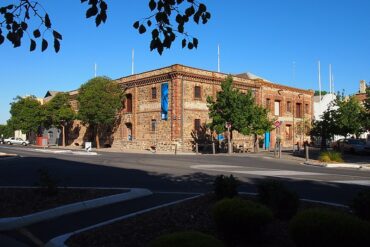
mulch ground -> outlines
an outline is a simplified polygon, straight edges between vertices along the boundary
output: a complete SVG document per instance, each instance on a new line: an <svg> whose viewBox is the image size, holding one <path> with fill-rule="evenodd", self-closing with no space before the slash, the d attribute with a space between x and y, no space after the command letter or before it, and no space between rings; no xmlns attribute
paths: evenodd
<svg viewBox="0 0 370 247"><path fill-rule="evenodd" d="M87 246L92 247L113 247L118 246L123 247L127 246L132 247L147 246L150 241L163 234L187 230L194 230L213 235L219 238L211 214L212 207L216 201L213 195L208 195L191 200L175 205L155 210L136 217L127 219L119 222L82 233L74 236L65 243L71 247L83 247ZM275 221L267 227L266 231L262 237L263 242L253 243L247 246L276 246L287 247L294 246L288 237L287 226L287 222Z"/></svg>
<svg viewBox="0 0 370 247"><path fill-rule="evenodd" d="M120 190L90 189L72 189L64 188L58 189L58 193L55 195L47 195L42 189L28 188L24 188L20 189L16 188L0 188L0 218L7 217L14 217L21 216L45 210L68 204L92 199L125 192L125 190Z"/></svg>

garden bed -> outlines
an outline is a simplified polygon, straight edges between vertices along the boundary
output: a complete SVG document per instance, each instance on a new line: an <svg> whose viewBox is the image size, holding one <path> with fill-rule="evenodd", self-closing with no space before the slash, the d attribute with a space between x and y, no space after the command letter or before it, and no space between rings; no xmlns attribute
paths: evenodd
<svg viewBox="0 0 370 247"><path fill-rule="evenodd" d="M215 224L211 215L211 210L216 201L215 197L211 194L175 205L159 209L109 225L108 225L73 236L65 243L70 247L78 247L87 246L92 247L105 246L107 247L122 246L138 247L147 246L150 241L164 234L180 231L195 230L218 237ZM261 241L252 241L248 246L271 246L285 247L294 246L294 244L288 236L288 221L274 220L267 228L261 237ZM311 203L302 203L301 210L315 205ZM247 199L255 199L250 197Z"/></svg>
<svg viewBox="0 0 370 247"><path fill-rule="evenodd" d="M58 189L58 193L54 195L49 195L45 193L45 191L39 188L0 188L0 218L11 217L16 217L30 214L46 210L64 205L93 199L106 196L127 192L129 190L113 189L82 189L62 188Z"/></svg>

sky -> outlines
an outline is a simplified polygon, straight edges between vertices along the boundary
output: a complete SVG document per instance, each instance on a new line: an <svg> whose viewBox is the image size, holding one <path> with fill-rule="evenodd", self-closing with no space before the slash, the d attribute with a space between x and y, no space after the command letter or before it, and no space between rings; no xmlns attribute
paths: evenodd
<svg viewBox="0 0 370 247"><path fill-rule="evenodd" d="M329 90L329 64L332 64L335 84L335 90L345 90L346 95L358 92L360 80L370 81L370 0L204 0L199 0L205 3L212 16L208 24L202 25L191 24L186 27L189 33L199 39L198 50L181 49L182 36L161 56L155 51L151 53L149 48L151 33L140 35L132 26L135 21L150 15L148 4L149 0L108 0L108 18L105 24L96 29L94 19L85 19L86 4L80 4L79 0L50 1L38 0L50 15L53 27L63 35L60 53L55 53L51 47L42 53L39 48L34 52L29 52L29 41L24 40L21 48L14 48L7 42L0 46L0 125L10 118L10 104L16 96L34 95L42 98L48 90L63 91L74 90L94 76L94 64L97 63L97 73L114 79L131 75L131 50L135 49L135 74L175 64L180 64L208 70L217 71L217 46L220 45L221 72L232 74L250 72L273 82L300 88L318 90L318 61L321 61L322 90ZM10 3L18 0L4 0L0 5Z"/></svg>

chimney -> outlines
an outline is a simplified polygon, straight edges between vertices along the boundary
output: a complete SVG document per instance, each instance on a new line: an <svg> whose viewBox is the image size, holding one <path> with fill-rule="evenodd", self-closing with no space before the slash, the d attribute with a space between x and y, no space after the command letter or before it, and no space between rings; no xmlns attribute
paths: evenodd
<svg viewBox="0 0 370 247"><path fill-rule="evenodd" d="M359 93L366 93L366 81L365 80L361 80L360 83L360 89Z"/></svg>

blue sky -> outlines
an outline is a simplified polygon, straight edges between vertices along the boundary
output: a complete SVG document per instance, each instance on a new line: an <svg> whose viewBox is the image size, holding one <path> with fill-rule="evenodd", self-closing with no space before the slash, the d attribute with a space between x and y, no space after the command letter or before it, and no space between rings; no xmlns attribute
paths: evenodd
<svg viewBox="0 0 370 247"><path fill-rule="evenodd" d="M107 23L97 29L93 20L88 20L84 17L87 5L81 5L79 0L51 1L39 0L51 16L53 27L63 35L61 51L57 54L51 49L43 53L38 50L30 54L28 41L20 48L14 49L7 43L0 46L0 123L5 123L9 116L10 102L18 95L35 95L41 97L49 90L75 90L94 75L94 63L98 63L98 74L116 78L129 75L131 71L131 49L135 48L135 73L143 72L177 63L209 70L217 71L217 44L221 46L221 72L234 73L251 72L274 82L307 89L317 89L317 60L321 61L322 68L323 89L328 91L328 65L332 63L336 90L344 90L348 95L357 92L360 79L370 81L369 67L370 47L370 1L366 0L221 0L202 0L213 15L208 25L189 25L189 32L199 39L198 49L191 51L181 48L181 39L161 56L149 50L150 34L140 36L132 26L133 22L151 13L147 6L148 0L124 1L107 0L109 6ZM293 73L293 62L295 62L295 73Z"/></svg>

